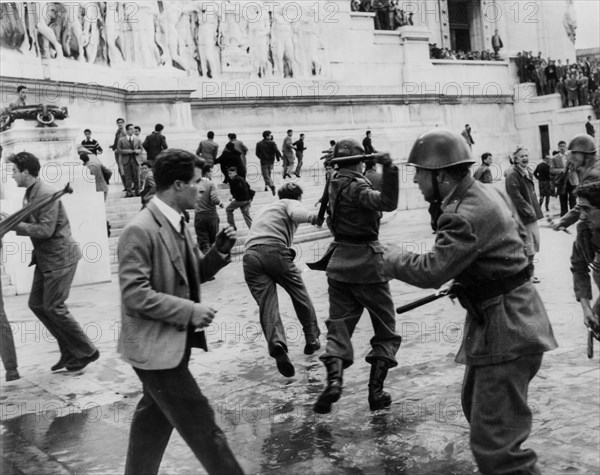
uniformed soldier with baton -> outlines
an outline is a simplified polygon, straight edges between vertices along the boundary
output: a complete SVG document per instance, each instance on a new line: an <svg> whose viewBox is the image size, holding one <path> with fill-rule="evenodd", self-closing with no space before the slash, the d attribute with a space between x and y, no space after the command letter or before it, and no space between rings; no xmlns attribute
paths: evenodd
<svg viewBox="0 0 600 475"><path fill-rule="evenodd" d="M397 366L395 355L400 346L401 337L396 334L394 308L387 277L383 273L383 248L378 239L382 211L393 211L397 208L399 189L398 167L394 166L388 154L366 155L356 140L349 138L338 141L334 148L332 163L337 165L338 169L328 182L329 212L327 223L335 238L320 261L308 267L327 272L330 309L326 324L328 330L326 350L320 358L327 368L327 386L314 405L314 411L322 414L331 412L331 405L341 397L343 371L353 364L354 358L351 337L365 307L369 312L374 330L370 351L365 360L371 365L368 402L371 410L381 409L391 404L391 396L382 390L389 368ZM376 191L362 173L364 159L376 157L383 168L382 192Z"/></svg>
<svg viewBox="0 0 600 475"><path fill-rule="evenodd" d="M539 474L536 464L537 457L533 449L520 447L531 431L532 415L527 403L528 387L541 365L543 353L557 347L544 306L530 280L530 272L524 246L524 229L506 195L502 191L475 181L469 169L474 162L469 147L461 136L451 131L436 128L419 136L410 153L408 164L416 167L415 180L428 203L440 202L440 213L436 223L437 229L435 244L431 252L416 254L394 247L385 249L384 268L386 275L421 288L438 288L454 278L452 292L467 310L462 344L455 362L467 365L462 390L463 411L470 425L471 448L480 471L484 474Z"/></svg>

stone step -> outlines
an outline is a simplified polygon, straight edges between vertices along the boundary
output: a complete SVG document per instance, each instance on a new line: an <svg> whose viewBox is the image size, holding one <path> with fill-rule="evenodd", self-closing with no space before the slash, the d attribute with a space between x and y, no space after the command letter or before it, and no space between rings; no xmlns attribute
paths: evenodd
<svg viewBox="0 0 600 475"><path fill-rule="evenodd" d="M3 298L7 297L14 296L17 294L16 290L16 286L10 285L2 285L2 292Z"/></svg>

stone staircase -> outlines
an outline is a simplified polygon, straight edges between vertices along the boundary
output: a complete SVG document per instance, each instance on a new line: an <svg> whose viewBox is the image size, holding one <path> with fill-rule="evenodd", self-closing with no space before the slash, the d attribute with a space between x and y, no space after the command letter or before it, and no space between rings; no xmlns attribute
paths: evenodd
<svg viewBox="0 0 600 475"><path fill-rule="evenodd" d="M125 198L121 183L111 184L106 204L107 218L111 225L111 236L109 240L109 245L112 274L117 273L118 269L117 246L119 236L124 228L141 209L141 203L140 198ZM314 207L315 203L322 197L325 177L308 173L299 179L294 177L294 181L300 184L304 191L302 200L306 207L318 211L318 207ZM265 205L279 198L272 195L271 191L265 192L262 178L250 175L247 179L256 193L252 204L251 213L252 217ZM294 239L296 243L326 238L331 235L327 227L318 228L309 224L301 224L298 229ZM241 255L248 231L240 211L236 210L234 214L238 236L238 240L232 254L239 257ZM225 206L231 197L228 185L218 184L219 195ZM218 209L222 229L227 223L225 209ZM193 211L190 210L190 222L187 227L195 238ZM276 177L275 183L276 187L284 183L281 177Z"/></svg>

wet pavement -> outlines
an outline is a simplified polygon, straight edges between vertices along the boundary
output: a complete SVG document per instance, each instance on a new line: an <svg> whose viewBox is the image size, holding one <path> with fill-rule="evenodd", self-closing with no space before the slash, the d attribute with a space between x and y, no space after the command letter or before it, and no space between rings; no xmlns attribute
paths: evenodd
<svg viewBox="0 0 600 475"><path fill-rule="evenodd" d="M398 355L399 366L391 371L385 384L394 399L391 408L371 413L367 402L368 364L364 361L372 332L369 316L363 316L353 339L357 362L344 373L344 394L329 416L316 415L310 408L325 384L325 371L317 356L303 356L303 338L289 298L280 292L280 305L289 339L290 355L296 367L296 377L287 379L280 375L268 354L258 321L258 310L243 280L240 258L219 273L216 280L202 286L203 300L219 310L214 324L207 330L210 352L194 351L190 368L213 407L218 421L243 468L250 474L457 475L477 473L468 442L468 427L461 410L460 396L463 368L453 362L461 340L464 311L446 298L398 318L398 330L404 339ZM71 289L70 310L101 351L101 359L79 373L50 372L49 368L60 358L56 344L27 308L27 295L5 298L6 312L14 327L21 380L3 384L0 397L2 452L0 471L4 475L123 474L129 428L134 409L141 395L141 384L130 366L121 361L116 352L116 337L120 329L118 284L114 282ZM543 474L600 474L600 410L599 345L594 360L586 358L586 334L579 305L574 299L568 262L573 236L541 227L542 250L537 259L538 290L547 307L560 348L546 354L540 371L530 386L529 402L535 415L532 433L525 445L537 451ZM430 249L433 239L425 210L398 213L392 221L382 227L382 240L401 243L409 250ZM327 240L298 245L298 260L324 332L328 306L325 274L305 268L327 247ZM161 473L171 475L205 473L183 440L174 432L162 462ZM430 293L394 281L391 286L396 306Z"/></svg>

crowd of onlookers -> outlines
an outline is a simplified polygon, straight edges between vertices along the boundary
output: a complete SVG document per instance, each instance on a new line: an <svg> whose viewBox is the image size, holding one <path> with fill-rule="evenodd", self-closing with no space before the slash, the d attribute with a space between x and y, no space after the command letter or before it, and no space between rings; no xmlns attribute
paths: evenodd
<svg viewBox="0 0 600 475"><path fill-rule="evenodd" d="M576 62L572 63L567 59L564 63L560 59L544 58L541 51L535 57L531 51L518 52L516 61L518 77L521 83L531 82L535 84L538 96L557 93L561 95L563 107L571 107L592 104L598 113L600 106L600 94L598 87L600 80L600 62L589 57L585 59L581 58Z"/></svg>
<svg viewBox="0 0 600 475"><path fill-rule="evenodd" d="M479 51L463 51L461 50L455 51L448 48L439 48L436 43L432 44L429 44L430 56L431 59L458 60L472 60L489 61L500 60L500 58L493 52L489 50Z"/></svg>
<svg viewBox="0 0 600 475"><path fill-rule="evenodd" d="M402 26L413 25L413 12L407 12L400 8L399 0L351 0L351 10L359 12L371 12L375 13L374 21L376 30L394 30Z"/></svg>

